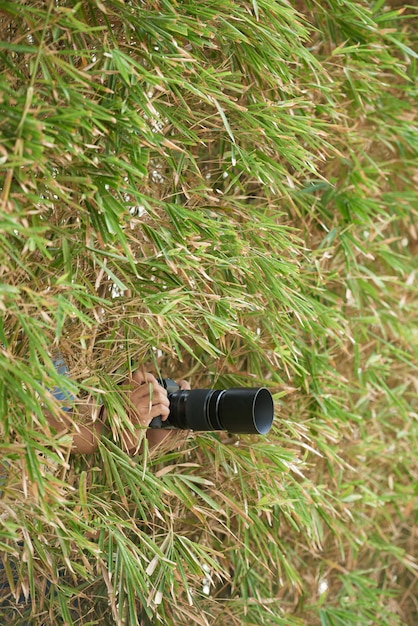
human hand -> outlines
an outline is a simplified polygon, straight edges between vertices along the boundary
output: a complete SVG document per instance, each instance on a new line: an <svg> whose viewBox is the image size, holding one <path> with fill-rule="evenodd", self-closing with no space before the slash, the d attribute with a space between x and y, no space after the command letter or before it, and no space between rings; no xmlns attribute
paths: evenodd
<svg viewBox="0 0 418 626"><path fill-rule="evenodd" d="M190 390L191 388L191 387L189 382L185 380L179 380L181 381L177 381L177 383L179 386L181 390Z"/></svg>
<svg viewBox="0 0 418 626"><path fill-rule="evenodd" d="M149 428L146 433L149 448L151 449L155 447L160 444L170 436L170 446L174 448L177 445L187 436L187 431L175 429L170 430L162 428L155 429ZM187 380L181 380L177 382L181 390L189 390L192 388Z"/></svg>
<svg viewBox="0 0 418 626"><path fill-rule="evenodd" d="M154 417L160 416L163 422L168 418L169 412L169 403L167 392L163 386L159 384L156 378L151 374L137 370L132 377L132 387L129 393L127 412L130 420L132 424L147 428ZM143 438L141 434L135 434L126 430L122 435L122 439L124 447L130 454L136 454L139 450ZM152 448L159 444L169 435L173 436L176 431L170 430L149 428L146 432L149 447ZM177 383L182 390L187 390L191 389L190 384L185 380L181 380Z"/></svg>
<svg viewBox="0 0 418 626"><path fill-rule="evenodd" d="M139 450L144 437L141 431L147 428L154 417L160 416L163 421L167 419L169 412L169 403L166 390L159 384L157 380L152 374L137 370L133 374L129 384L129 390L127 394L126 411L128 419L133 426L140 430L140 432L136 432L126 429L121 433L123 448L130 454L136 454Z"/></svg>
<svg viewBox="0 0 418 626"><path fill-rule="evenodd" d="M147 427L154 417L160 416L163 422L166 420L169 414L169 402L166 389L162 386L152 374L136 370L132 376L132 387L128 398L129 404L127 411L130 419L132 423L140 426Z"/></svg>

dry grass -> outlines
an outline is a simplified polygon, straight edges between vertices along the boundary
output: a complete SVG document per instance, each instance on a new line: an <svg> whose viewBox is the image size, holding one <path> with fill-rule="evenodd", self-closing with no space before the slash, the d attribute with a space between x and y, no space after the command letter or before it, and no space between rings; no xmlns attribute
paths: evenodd
<svg viewBox="0 0 418 626"><path fill-rule="evenodd" d="M383 2L213 2L61 1L0 2L0 455L7 468L0 506L0 553L16 601L0 610L4 622L21 624L29 615L33 624L163 624L321 626L411 625L416 623L417 345L417 209L416 12L413 7ZM180 443L131 460L122 451L116 434L124 415L117 383L138 363L165 376L189 378L193 386L268 385L276 399L275 426L266 438L193 433ZM57 410L48 388L103 399L109 410L111 431L94 457L82 459L69 456L69 442L54 435L45 424L44 410ZM52 361L57 349L67 358L71 376L58 375Z"/></svg>

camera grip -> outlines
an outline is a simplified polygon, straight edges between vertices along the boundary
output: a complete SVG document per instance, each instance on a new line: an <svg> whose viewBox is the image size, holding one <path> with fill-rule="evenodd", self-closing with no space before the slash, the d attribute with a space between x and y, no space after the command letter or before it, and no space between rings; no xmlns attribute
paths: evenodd
<svg viewBox="0 0 418 626"><path fill-rule="evenodd" d="M155 429L159 429L163 428L163 422L161 416L157 416L153 418L148 427L151 428Z"/></svg>

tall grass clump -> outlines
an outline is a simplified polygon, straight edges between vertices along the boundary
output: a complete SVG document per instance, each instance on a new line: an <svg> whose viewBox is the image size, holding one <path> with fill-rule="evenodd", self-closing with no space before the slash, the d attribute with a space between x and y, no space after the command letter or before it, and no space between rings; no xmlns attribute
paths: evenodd
<svg viewBox="0 0 418 626"><path fill-rule="evenodd" d="M152 0L0 0L0 562L1 624L74 624L389 626L417 624L417 288L417 13L413 6L382 0L297 1L278 0L173 2ZM188 378L193 386L269 386L276 403L275 425L266 437L192 432L179 442L129 458L118 437L125 420L120 384L138 365L163 376ZM108 427L94 456L72 456L71 439L51 429L44 414L60 410L52 391L59 387L67 397L88 397L108 408ZM70 375L54 369L57 354L65 359Z"/></svg>

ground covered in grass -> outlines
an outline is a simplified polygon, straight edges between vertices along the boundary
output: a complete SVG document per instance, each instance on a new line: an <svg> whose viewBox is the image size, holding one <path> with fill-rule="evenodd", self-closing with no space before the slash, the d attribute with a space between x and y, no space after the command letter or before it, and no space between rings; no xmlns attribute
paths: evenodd
<svg viewBox="0 0 418 626"><path fill-rule="evenodd" d="M297 1L279 0L172 2L166 0L0 1L0 532L0 594L12 598L0 607L2 624L144 624L222 626L396 626L417 624L417 258L418 241L417 13L413 6L382 0ZM188 378L194 387L267 386L275 396L275 425L266 437L193 432L150 453L127 457L117 434L126 421L119 384L137 364L164 376ZM58 386L69 396L89 396L108 407L109 427L96 454L82 459L70 454L70 437L58 436L46 423L45 411L59 411L51 390ZM69 377L54 370L58 353L67 361Z"/></svg>

